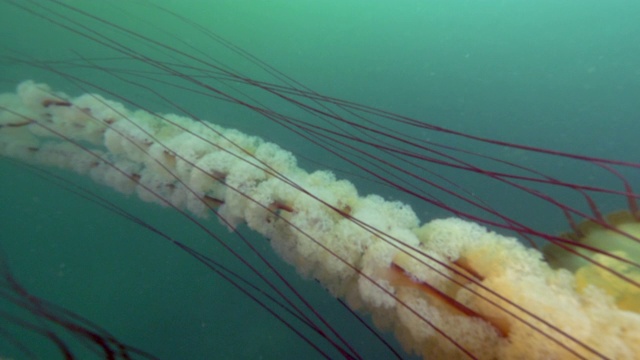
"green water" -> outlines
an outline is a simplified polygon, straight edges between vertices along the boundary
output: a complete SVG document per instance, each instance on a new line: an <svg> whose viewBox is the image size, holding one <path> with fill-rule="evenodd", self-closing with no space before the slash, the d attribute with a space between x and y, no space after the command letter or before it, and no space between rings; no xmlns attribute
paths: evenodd
<svg viewBox="0 0 640 360"><path fill-rule="evenodd" d="M201 24L320 93L377 107L461 131L517 143L637 162L640 101L640 3L633 1L401 1L167 1L155 2ZM249 359L322 358L317 352L276 319L201 264L155 234L57 186L4 159L0 163L0 243L4 257L21 283L35 294L70 309L105 328L120 340L165 359ZM0 53L30 59L58 59L99 58L114 54L102 46L0 1ZM251 77L266 76L245 60L225 50L197 29L153 8L128 1L67 1L76 6L186 50L200 49L208 56L246 72ZM69 179L109 198L167 234L242 272L244 268L209 237L174 212L112 192L72 175ZM250 112L166 88L173 100L201 117L269 139L296 153L303 154L315 151L306 141ZM313 281L300 279L291 268L278 260L265 240L242 229L247 236L367 358L389 359L390 354ZM10 92L19 81L31 78L55 85L74 95L79 91L48 71L11 63L0 68L1 90ZM510 149L496 150L500 156L571 179L602 177L602 184L618 184L610 175L586 174L561 161L551 163ZM506 196L500 210L554 233L564 230L564 219L546 216L542 207ZM93 72L89 79L159 112L173 109L142 89L120 85L107 73ZM250 262L258 262L222 225L210 218L207 227L244 253ZM55 349L35 335L25 341L42 358L61 358L51 355ZM366 181L358 186L364 194L373 192L410 201ZM448 214L439 209L415 205L423 220ZM0 358L23 357L0 336ZM474 182L475 191L500 198L502 190ZM114 32L108 35L124 44L139 44L129 36ZM141 46L139 52L168 58L166 51ZM623 207L624 203L602 204L604 211ZM97 356L85 350L79 350L83 359ZM67 72L85 74L81 68L64 68ZM336 160L324 157L324 164L331 168ZM4 302L2 311L18 311ZM639 183L638 174L631 174L631 182ZM309 170L319 166L301 161ZM311 341L328 346L311 334ZM72 339L66 338L77 349L83 349ZM463 185L467 178L456 178Z"/></svg>

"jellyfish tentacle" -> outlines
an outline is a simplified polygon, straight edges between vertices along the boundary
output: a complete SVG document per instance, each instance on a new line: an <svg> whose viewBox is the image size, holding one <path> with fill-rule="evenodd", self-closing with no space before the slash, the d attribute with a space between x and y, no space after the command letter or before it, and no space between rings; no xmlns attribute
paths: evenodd
<svg viewBox="0 0 640 360"><path fill-rule="evenodd" d="M553 270L538 251L526 248L515 239L493 233L478 225L457 219L435 220L421 226L418 217L408 205L385 200L375 195L361 196L350 182L338 179L328 171L307 172L297 166L295 157L278 146L239 132L177 116L128 110L122 105L91 94L72 99L31 81L19 85L17 95L4 94L0 106L0 154L29 162L73 170L124 193L136 193L141 199L189 211L197 216L206 217L213 211L230 229L242 223L269 239L276 252L305 276L317 279L334 295L346 299L350 306L370 313L382 329L392 329L409 351L446 358L452 354L486 358L554 355L584 358L595 356L624 358L640 352L639 344L632 339L640 333L640 314L619 309L609 296L597 286L588 287L582 292L576 291L576 276L566 270ZM603 320L614 318L615 322L603 331Z"/></svg>

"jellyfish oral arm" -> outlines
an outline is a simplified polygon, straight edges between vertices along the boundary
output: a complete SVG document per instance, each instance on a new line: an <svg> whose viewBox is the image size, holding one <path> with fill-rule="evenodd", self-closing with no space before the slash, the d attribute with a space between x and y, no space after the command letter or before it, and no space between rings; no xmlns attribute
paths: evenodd
<svg viewBox="0 0 640 360"><path fill-rule="evenodd" d="M231 229L242 223L271 240L273 249L304 276L319 280L334 296L344 298L351 307L370 314L380 328L393 331L408 351L434 357L467 356L482 358L530 358L591 357L634 358L640 351L640 315L619 309L606 292L595 286L577 292L575 276L571 271L550 269L538 251L527 248L515 239L490 232L481 226L458 219L435 220L422 225L410 206L374 195L360 196L353 184L327 171L307 172L297 166L295 156L276 145L231 129L170 114L161 115L129 110L120 104L89 93L76 98L52 91L48 86L28 81L19 85L17 93L0 95L0 155L22 161L74 171L125 194L136 194L142 200L186 210L203 219L214 214Z"/></svg>

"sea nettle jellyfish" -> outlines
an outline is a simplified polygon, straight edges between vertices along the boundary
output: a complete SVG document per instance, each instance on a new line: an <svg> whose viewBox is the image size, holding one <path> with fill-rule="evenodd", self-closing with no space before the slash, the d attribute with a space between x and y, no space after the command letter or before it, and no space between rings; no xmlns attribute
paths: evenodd
<svg viewBox="0 0 640 360"><path fill-rule="evenodd" d="M169 9L145 2L81 4L61 1L5 1L1 9L20 42L9 44L3 78L7 91L0 96L0 152L3 158L3 225L1 357L41 357L57 351L64 357L149 358L239 357L402 358L416 355L425 358L636 358L640 350L638 164L620 132L634 132L633 123L603 141L623 147L622 155L604 156L599 142L590 149L537 145L533 138L511 140L506 133L521 127L527 136L536 124L497 121L513 112L512 106L561 104L570 107L572 98L517 100L503 94L492 114L475 113L461 93L454 99L461 112L452 112L446 98L408 91L409 98L386 91L378 68L355 74L378 75L377 91L364 79L350 90L370 91L375 104L395 99L431 104L424 109L451 118L469 117L484 124L467 128L382 109L328 95L293 78L297 64L287 74L218 34L222 31L261 32L270 28L254 20L284 11L282 3L248 9L234 5L208 4L206 27L185 9ZM385 8L349 9L337 8L293 8L289 17L274 19L276 32L293 41L305 30L304 42L291 47L321 60L328 50L344 55L353 47L335 42L347 35L358 39L358 24L386 31L399 27ZM474 67L472 47L458 56L469 64L422 64L423 73L408 76L433 83L443 94L461 92L478 83L498 81L498 73L472 79L440 77L439 69ZM399 10L405 30L422 18L447 24L451 16L413 9ZM303 74L315 71L324 85L331 76L311 62L303 64ZM434 50L453 51L453 45L426 37ZM381 53L391 53L397 42L380 38ZM559 120L571 112L559 107L544 116ZM314 26L319 41L337 40L321 48L307 35ZM283 53L274 40L256 51ZM564 141L572 142L588 126L580 125ZM500 80L512 83L519 75L511 72ZM357 27L343 33L339 20ZM319 23L309 15L333 15ZM519 86L536 88L539 84L521 80ZM585 74L598 73L595 65L583 69ZM33 33L17 35L25 27ZM492 98L475 93L484 102Z"/></svg>

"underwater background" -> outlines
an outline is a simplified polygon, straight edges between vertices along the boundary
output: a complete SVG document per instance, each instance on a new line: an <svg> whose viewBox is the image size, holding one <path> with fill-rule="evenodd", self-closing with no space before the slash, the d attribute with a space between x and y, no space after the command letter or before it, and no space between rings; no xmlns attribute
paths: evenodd
<svg viewBox="0 0 640 360"><path fill-rule="evenodd" d="M636 1L372 1L274 1L165 0L153 2L200 24L319 93L372 106L470 134L556 150L637 162L640 148L640 3ZM123 341L164 359L249 359L322 358L279 321L198 262L152 232L53 184L50 177L39 175L7 159L0 159L0 254L20 283L34 294L65 307L95 322ZM80 92L52 72L13 62L10 57L44 60L98 59L111 55L101 46L0 0L0 54L4 55L0 75L2 92L14 91L18 82L28 79L45 82L74 96ZM201 31L141 1L63 1L143 33L156 32L167 44L181 40L222 63L230 63L255 78L265 76L255 66L221 47ZM161 208L95 185L90 180L48 169L138 215L158 229L241 272L243 267L205 234L170 209ZM390 358L390 352L314 281L302 279L274 254L266 240L241 229L288 278L367 358ZM307 142L252 112L169 89L172 99L204 119L266 138L301 156L314 152ZM500 211L525 219L546 232L559 233L566 230L565 219L548 215L541 205L505 195L501 189L461 177L454 180L500 202ZM496 156L572 180L602 176L602 186L621 186L610 174L585 173L563 161L551 162L511 149L494 149ZM140 88L123 86L106 73L86 71L93 81L162 113L173 109ZM412 199L352 178L363 194L374 193L411 203ZM49 358L55 348L38 336L21 334L42 358ZM419 203L413 206L423 221L451 214ZM240 250L244 247L213 217L206 224ZM20 358L21 354L0 336L0 358ZM345 167L332 158L317 159L331 169ZM625 207L623 199L618 203L600 204L605 212ZM138 51L166 57L162 50L142 47ZM85 68L65 66L61 70L84 75ZM0 302L3 313L20 312L6 302ZM307 170L319 169L318 164L299 160ZM114 38L135 44L129 36L113 33ZM438 141L440 135L426 132L418 135ZM57 8L44 1L20 3L27 7L40 3ZM82 358L93 358L95 354L81 349ZM636 172L628 180L640 185ZM246 254L248 261L256 262L255 255ZM385 337L398 348L391 334ZM464 141L450 145L466 147ZM323 344L312 333L311 340Z"/></svg>

